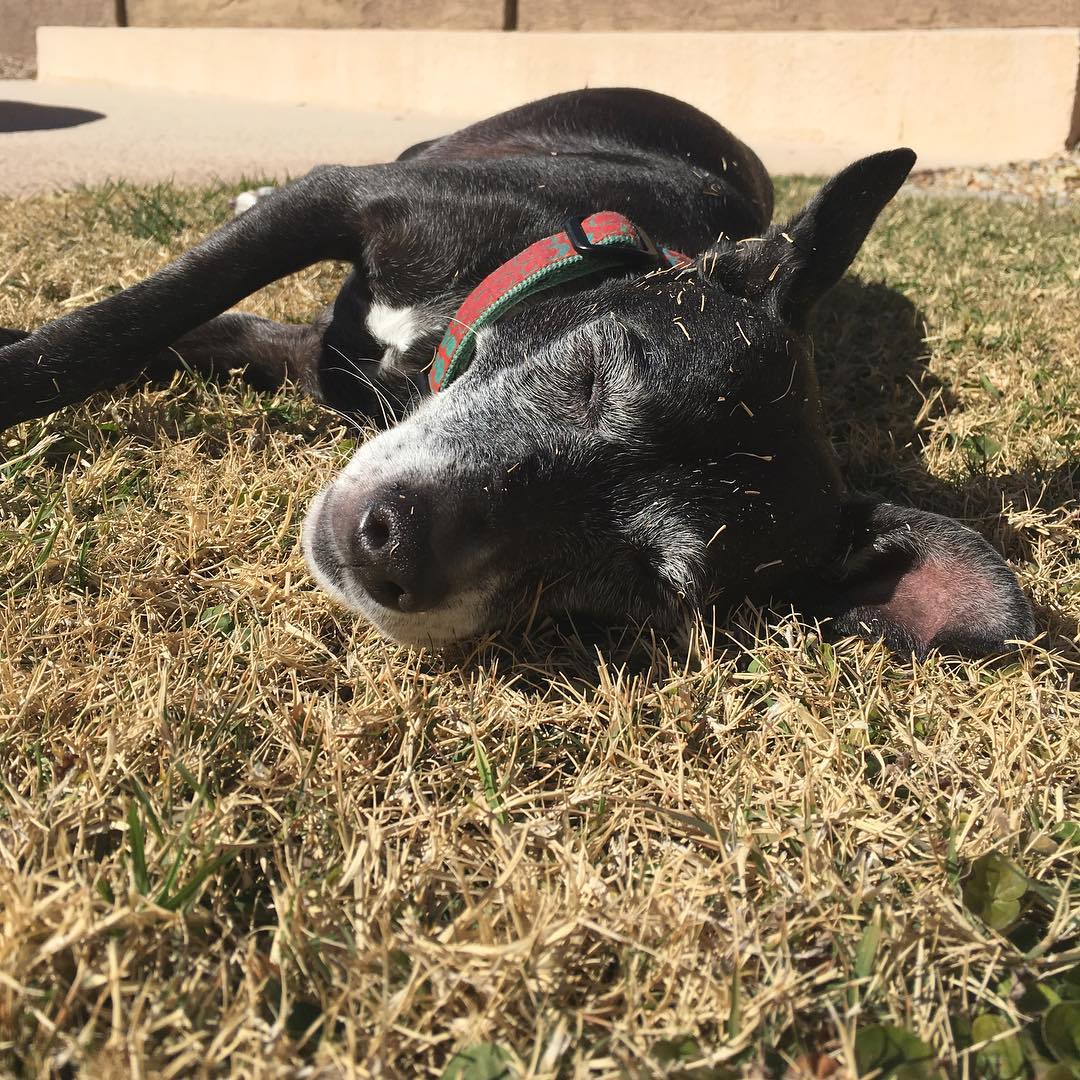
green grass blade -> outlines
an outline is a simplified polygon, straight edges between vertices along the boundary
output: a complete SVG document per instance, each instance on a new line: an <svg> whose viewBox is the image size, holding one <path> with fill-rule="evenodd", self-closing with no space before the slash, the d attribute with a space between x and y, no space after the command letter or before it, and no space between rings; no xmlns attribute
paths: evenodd
<svg viewBox="0 0 1080 1080"><path fill-rule="evenodd" d="M127 817L129 846L133 871L135 887L140 894L146 896L149 891L149 882L145 854L145 836L137 805L133 800L128 805Z"/></svg>
<svg viewBox="0 0 1080 1080"><path fill-rule="evenodd" d="M495 812L497 820L502 824L506 824L506 815L501 809L501 800L498 789L494 770L479 739L474 737L473 741L475 762L489 807Z"/></svg>
<svg viewBox="0 0 1080 1080"><path fill-rule="evenodd" d="M165 897L160 901L160 906L173 911L182 909L194 899L204 882L215 872L234 858L237 852L231 851L218 856L204 864L198 869L190 880L177 892L169 897Z"/></svg>

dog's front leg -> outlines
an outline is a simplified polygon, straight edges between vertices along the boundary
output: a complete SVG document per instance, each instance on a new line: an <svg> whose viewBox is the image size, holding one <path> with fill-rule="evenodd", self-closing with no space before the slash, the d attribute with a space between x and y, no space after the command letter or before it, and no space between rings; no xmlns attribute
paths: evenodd
<svg viewBox="0 0 1080 1080"><path fill-rule="evenodd" d="M0 429L83 400L95 391L114 387L136 376L162 350L262 286L323 259L358 261L361 251L360 220L368 195L366 169L337 166L321 168L266 198L151 277L96 304L53 321L29 335L0 348Z"/></svg>

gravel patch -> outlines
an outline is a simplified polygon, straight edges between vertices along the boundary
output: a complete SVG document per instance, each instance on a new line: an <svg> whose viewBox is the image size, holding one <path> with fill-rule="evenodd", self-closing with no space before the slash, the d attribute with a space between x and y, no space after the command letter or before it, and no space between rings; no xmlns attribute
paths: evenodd
<svg viewBox="0 0 1080 1080"><path fill-rule="evenodd" d="M36 71L34 60L4 54L0 54L0 79L31 79L35 77Z"/></svg>
<svg viewBox="0 0 1080 1080"><path fill-rule="evenodd" d="M969 197L1008 202L1046 204L1063 207L1080 201L1080 146L1044 159L1013 162L998 167L956 168L919 171L912 174L904 190L907 195L931 195L935 197Z"/></svg>

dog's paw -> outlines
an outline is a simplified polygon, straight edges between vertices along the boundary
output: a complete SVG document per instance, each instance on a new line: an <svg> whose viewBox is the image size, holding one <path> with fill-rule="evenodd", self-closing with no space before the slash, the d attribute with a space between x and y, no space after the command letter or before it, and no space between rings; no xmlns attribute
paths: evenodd
<svg viewBox="0 0 1080 1080"><path fill-rule="evenodd" d="M273 186L263 186L256 189L244 191L230 201L234 216L238 216L252 208L260 200L271 194L277 189Z"/></svg>

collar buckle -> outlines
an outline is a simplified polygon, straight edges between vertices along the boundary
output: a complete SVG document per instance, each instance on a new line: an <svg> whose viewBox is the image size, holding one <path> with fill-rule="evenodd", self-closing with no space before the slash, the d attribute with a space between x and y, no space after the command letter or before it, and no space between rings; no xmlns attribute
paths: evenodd
<svg viewBox="0 0 1080 1080"><path fill-rule="evenodd" d="M645 263L654 264L661 261L662 257L651 237L640 227L633 225L634 239L633 244L621 243L616 244L591 241L585 232L582 217L573 214L563 222L561 227L574 249L579 255L588 256L599 254L607 256L616 255L628 263Z"/></svg>

